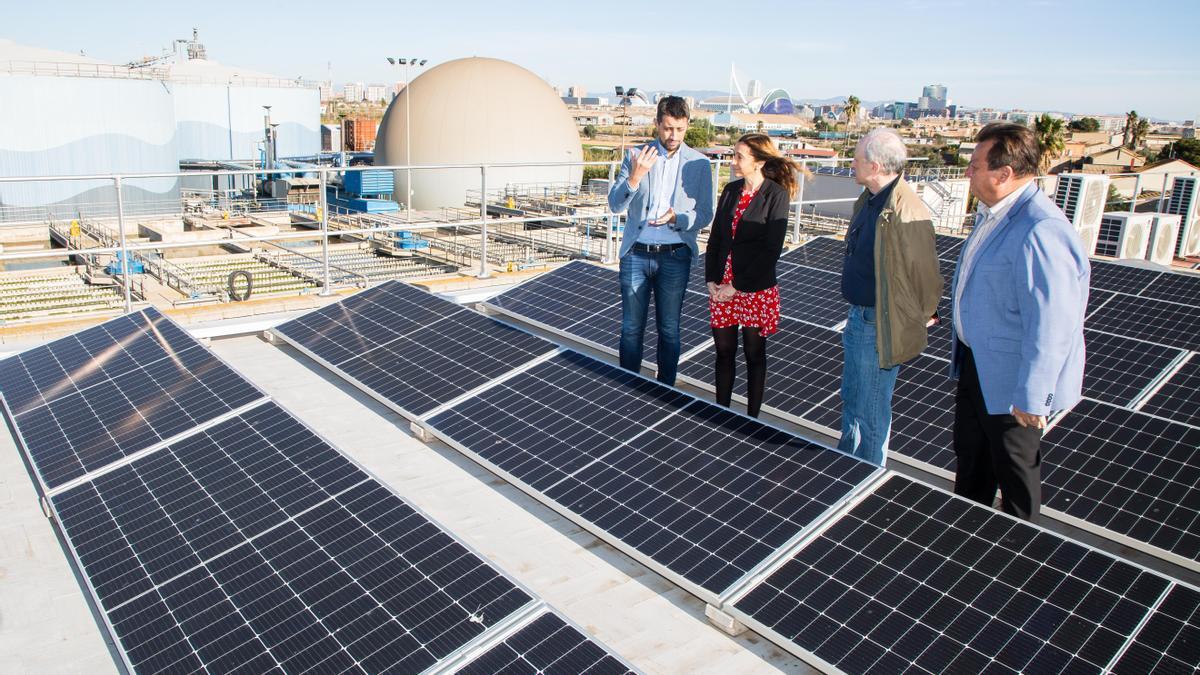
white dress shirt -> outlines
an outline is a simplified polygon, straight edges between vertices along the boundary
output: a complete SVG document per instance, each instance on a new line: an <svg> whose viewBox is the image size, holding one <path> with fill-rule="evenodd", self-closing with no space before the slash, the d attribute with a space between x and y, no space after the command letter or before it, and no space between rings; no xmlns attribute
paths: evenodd
<svg viewBox="0 0 1200 675"><path fill-rule="evenodd" d="M681 154L678 150L671 156L657 140L654 145L659 153L659 158L649 171L654 175L655 192L649 195L647 221L658 220L672 209L682 161ZM654 227L646 226L639 235L637 241L646 244L669 244L683 242L678 233L668 225Z"/></svg>
<svg viewBox="0 0 1200 675"><path fill-rule="evenodd" d="M965 345L970 346L965 339L962 324L960 306L962 290L975 263L982 242L986 240L1003 220L1014 203L1029 187L1026 186L1015 190L990 207L979 201L975 220L976 224L971 235L967 240L958 275L958 282L954 290L953 305L953 322L958 339Z"/></svg>

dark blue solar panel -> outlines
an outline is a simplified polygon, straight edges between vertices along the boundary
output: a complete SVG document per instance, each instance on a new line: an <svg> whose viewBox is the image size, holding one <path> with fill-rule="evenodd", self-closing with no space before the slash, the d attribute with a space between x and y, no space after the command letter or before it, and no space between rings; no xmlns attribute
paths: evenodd
<svg viewBox="0 0 1200 675"><path fill-rule="evenodd" d="M957 261L966 238L947 235L935 234L935 245L938 257L944 260Z"/></svg>
<svg viewBox="0 0 1200 675"><path fill-rule="evenodd" d="M780 321L780 331L768 339L768 363L764 405L776 411L797 417L801 417L832 395L836 395L840 390L843 359L842 335L838 332L808 324L785 317ZM709 349L680 365L680 375L685 376L711 391L714 387L715 350ZM739 356L736 362L735 395L744 395L746 391L744 360Z"/></svg>
<svg viewBox="0 0 1200 675"><path fill-rule="evenodd" d="M1100 290L1138 295L1163 274L1158 271L1129 265L1093 260L1089 262L1091 267L1090 286L1093 291Z"/></svg>
<svg viewBox="0 0 1200 675"><path fill-rule="evenodd" d="M530 601L530 597L272 403L265 405L54 497L53 502L64 531L135 671L151 672L205 669L214 672L336 670L423 670Z"/></svg>
<svg viewBox="0 0 1200 675"><path fill-rule="evenodd" d="M1152 281L1140 294L1145 297L1191 305L1193 306L1200 305L1200 274L1168 273L1163 273Z"/></svg>
<svg viewBox="0 0 1200 675"><path fill-rule="evenodd" d="M1085 330L1086 353L1083 392L1085 396L1122 406L1129 405L1181 355L1181 350L1112 335Z"/></svg>
<svg viewBox="0 0 1200 675"><path fill-rule="evenodd" d="M1200 356L1193 354L1188 362L1169 378L1157 392L1146 401L1141 410L1147 413L1164 417L1200 428Z"/></svg>
<svg viewBox="0 0 1200 675"><path fill-rule="evenodd" d="M552 343L402 283L389 282L279 326L275 331L410 415L416 417L552 350Z"/></svg>
<svg viewBox="0 0 1200 675"><path fill-rule="evenodd" d="M832 328L847 318L848 305L841 295L841 274L810 268L798 268L779 277L779 287L783 315L812 324Z"/></svg>
<svg viewBox="0 0 1200 675"><path fill-rule="evenodd" d="M820 447L707 402L693 401L676 391L577 354L567 352L429 420L431 428L489 462L693 584L718 594L843 498L875 470L871 465Z"/></svg>
<svg viewBox="0 0 1200 675"><path fill-rule="evenodd" d="M1200 429L1153 418L1148 415L1085 399L1046 433L1042 445L1042 477L1044 506L1194 561L1200 561Z"/></svg>
<svg viewBox="0 0 1200 675"><path fill-rule="evenodd" d="M799 266L823 270L840 274L842 270L846 246L844 241L827 237L816 237L803 245L788 252L780 259L779 273L784 274L789 273Z"/></svg>
<svg viewBox="0 0 1200 675"><path fill-rule="evenodd" d="M1086 322L1087 327L1095 330L1193 351L1200 350L1200 305L1186 305L1121 294L1117 294L1089 316Z"/></svg>
<svg viewBox="0 0 1200 675"><path fill-rule="evenodd" d="M894 475L733 606L794 651L808 652L843 671L855 673L942 672L1100 672L1115 657L1169 585L1167 579L993 511L900 476Z"/></svg>
<svg viewBox="0 0 1200 675"><path fill-rule="evenodd" d="M465 675L536 675L542 673L585 673L597 675L615 675L633 672L597 643L553 613L545 613L456 672Z"/></svg>
<svg viewBox="0 0 1200 675"><path fill-rule="evenodd" d="M261 393L184 332L153 310L144 310L7 359L0 375L12 419L35 469L50 489L170 438L263 397Z"/></svg>
<svg viewBox="0 0 1200 675"><path fill-rule="evenodd" d="M1112 672L1118 675L1142 675L1148 673L1195 673L1200 667L1200 590L1176 583L1113 667Z"/></svg>
<svg viewBox="0 0 1200 675"><path fill-rule="evenodd" d="M599 314L616 318L616 323L607 322L606 338L615 330L619 332L620 302L620 282L616 271L579 261L575 261L525 282L489 300L490 305L551 328L570 333L575 333L574 327Z"/></svg>

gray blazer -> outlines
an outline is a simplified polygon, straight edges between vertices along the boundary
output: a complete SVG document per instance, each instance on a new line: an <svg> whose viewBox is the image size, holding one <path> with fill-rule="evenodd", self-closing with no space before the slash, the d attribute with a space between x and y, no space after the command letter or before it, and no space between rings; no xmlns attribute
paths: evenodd
<svg viewBox="0 0 1200 675"><path fill-rule="evenodd" d="M713 215L713 184L711 165L706 156L682 143L678 151L681 155L679 179L672 206L676 215L676 222L667 226L676 231L682 240L689 245L694 256L699 256L697 233L712 222ZM620 170L608 195L609 209L615 213L628 212L619 255L623 257L631 250L643 228L647 226L650 196L655 188L654 182L657 172L653 171L641 182L636 190L629 189L628 181L633 160L644 145L627 150Z"/></svg>

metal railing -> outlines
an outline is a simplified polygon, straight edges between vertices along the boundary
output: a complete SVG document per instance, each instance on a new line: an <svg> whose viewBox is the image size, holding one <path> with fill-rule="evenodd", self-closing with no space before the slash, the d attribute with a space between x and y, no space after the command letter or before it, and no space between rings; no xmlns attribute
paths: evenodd
<svg viewBox="0 0 1200 675"><path fill-rule="evenodd" d="M603 196L589 194L584 186L548 184L489 186L489 172L502 168L602 166L608 169L610 185L617 172L618 161L368 166L359 167L251 168L212 171L103 175L0 177L0 184L69 181L107 181L115 192L115 232L89 223L87 233L103 245L67 250L0 252L0 262L81 255L95 256L117 254L126 266L137 257L170 286L184 293L194 292L183 273L149 252L222 245L262 243L279 247L281 242L319 240L322 250L320 271L316 278L323 295L331 294L335 281L353 280L353 285L363 285L363 275L329 264L329 236L372 238L382 236L394 239L398 233L444 228L457 228L458 245L466 238L478 242L468 247L458 246L454 258L478 265L473 274L481 279L490 276L492 266L501 267L507 262L528 263L528 248L542 246L555 255L597 257L605 263L615 262L622 214L611 213ZM128 219L144 209L127 209L123 186L134 180L204 176L252 178L267 175L317 175L319 186L314 203L299 207L284 200L245 196L243 190L181 190L181 201L190 200L201 208L246 215L262 212L290 212L298 208L307 209L309 225L315 225L316 231L261 233L239 232L233 227L214 228L212 238L132 243L126 237ZM436 212L433 219L414 219L329 208L326 188L334 175L355 170L478 170L479 187L464 194L464 201L479 211L449 208ZM821 213L823 205L852 203L857 197L817 200L804 198L807 177L802 174L791 217L791 240L797 244L816 234L839 234L846 230L846 218ZM579 240L580 251L530 238L516 237L507 228L547 222L573 223L587 235ZM502 211L510 199L542 204L537 213L523 212L510 215ZM841 167L848 159L806 159L799 162L809 167ZM133 284L124 282L126 267L116 272L122 279L126 309L131 309ZM545 208L544 202L559 202L579 200L577 208ZM711 160L714 177L721 176L726 160ZM503 251L522 251L523 260L505 261ZM937 175L946 180L956 172L939 167ZM965 233L971 221L968 214L956 231ZM603 239L599 252L593 252L588 241ZM1136 178L1135 194L1144 181L1140 174L1123 174ZM714 205L719 182L714 180ZM917 168L926 176L934 175L923 168ZM183 213L179 203L173 212ZM488 251L494 245L499 256Z"/></svg>

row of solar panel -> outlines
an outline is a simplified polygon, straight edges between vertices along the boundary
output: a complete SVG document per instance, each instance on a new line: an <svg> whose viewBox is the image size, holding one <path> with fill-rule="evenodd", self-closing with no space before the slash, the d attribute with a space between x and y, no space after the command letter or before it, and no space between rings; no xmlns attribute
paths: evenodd
<svg viewBox="0 0 1200 675"><path fill-rule="evenodd" d="M532 495L793 652L818 664L855 672L890 672L909 666L932 673L973 668L998 672L1051 669L1129 672L1168 671L1174 664L1195 662L1200 602L1196 589L933 488L927 487L632 373L565 349L546 357L539 348L503 365L510 369L468 395L437 401L416 423ZM515 330L499 321L481 321L449 303L394 281L361 293L360 312L406 313L433 309L457 320L458 345L451 347L400 327L374 349L405 338L421 346L409 356L416 361L429 356L426 374L398 385L414 390L453 360L479 365L483 346ZM333 365L347 336L332 338L333 324L351 325L363 318L333 305L280 326L273 332L342 375L369 351ZM394 389L386 392L363 388L396 409L409 409L410 392ZM512 354L495 346L496 365Z"/></svg>
<svg viewBox="0 0 1200 675"><path fill-rule="evenodd" d="M626 672L628 668L372 477L256 389L160 313L147 309L0 361L0 385L6 409L89 590L131 671L267 672L421 670L451 664L476 672L497 672L491 666L508 664L509 672L529 672L536 666L563 672ZM470 664L459 653L468 648L485 653Z"/></svg>
<svg viewBox="0 0 1200 675"><path fill-rule="evenodd" d="M1043 460L1044 504L1049 515L1113 533L1170 560L1196 568L1200 555L1200 430L1193 427L1200 421L1200 358L1184 350L1090 329L1086 330L1087 360L1083 393L1092 399L1061 419L1046 435ZM770 364L764 406L765 411L835 435L840 426L841 334L834 329L846 315L837 274L794 264L799 261L829 269L842 264L840 242L820 237L782 257L779 275L784 317L769 347ZM938 311L943 323L931 328L928 351L901 368L893 399L893 424L890 450L898 459L949 478L955 464L951 444L955 384L946 376L952 329L951 301L944 297ZM620 322L616 272L577 261L519 286L485 303L491 308L615 354ZM689 292L683 311L681 381L712 391L713 354L705 298L698 292ZM1093 291L1093 298L1106 306L1128 295ZM744 391L744 376L739 363L735 391ZM953 275L953 263L946 263L944 274ZM1139 412L1125 409L1140 401ZM1088 326L1099 310L1091 309Z"/></svg>

